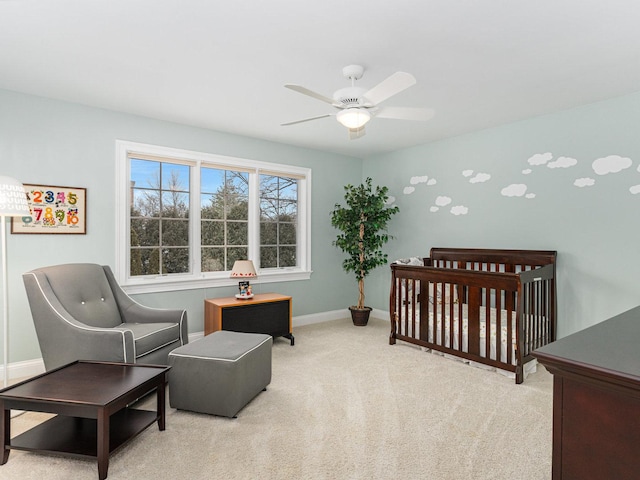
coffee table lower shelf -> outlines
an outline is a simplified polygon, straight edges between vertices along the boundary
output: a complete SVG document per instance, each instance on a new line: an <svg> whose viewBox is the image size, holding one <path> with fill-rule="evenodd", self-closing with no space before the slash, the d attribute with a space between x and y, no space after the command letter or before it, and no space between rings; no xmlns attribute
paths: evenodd
<svg viewBox="0 0 640 480"><path fill-rule="evenodd" d="M94 419L58 415L12 439L8 448L17 450L34 451L44 453L83 458L97 458L97 421ZM109 455L158 420L157 412L126 408L117 412L110 417Z"/></svg>

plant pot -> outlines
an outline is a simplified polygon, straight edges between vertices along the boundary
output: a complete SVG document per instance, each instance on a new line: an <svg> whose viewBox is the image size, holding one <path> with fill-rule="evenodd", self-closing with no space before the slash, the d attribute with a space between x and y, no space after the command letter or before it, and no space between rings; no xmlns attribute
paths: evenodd
<svg viewBox="0 0 640 480"><path fill-rule="evenodd" d="M371 307L364 307L360 309L352 305L349 309L351 313L352 321L355 326L366 326L368 322L369 316L372 309Z"/></svg>

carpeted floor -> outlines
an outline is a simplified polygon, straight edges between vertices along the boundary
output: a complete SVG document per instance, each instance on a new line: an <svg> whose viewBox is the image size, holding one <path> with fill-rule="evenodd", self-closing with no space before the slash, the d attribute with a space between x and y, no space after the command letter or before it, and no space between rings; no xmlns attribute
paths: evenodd
<svg viewBox="0 0 640 480"><path fill-rule="evenodd" d="M221 479L225 480L314 479L541 480L551 479L552 399L552 378L542 366L521 385L498 373L475 368L406 344L388 345L388 322L372 319L367 327L352 327L350 319L295 328L296 344L293 348L286 339L277 339L273 348L273 377L271 385L240 412L236 420L167 409L167 428L161 433L154 424L110 458L108 479ZM0 467L0 477L5 480L97 479L97 462L11 451L8 463ZM12 434L18 434L48 417L43 414L28 412L12 420ZM142 401L142 408L155 409L154 397Z"/></svg>

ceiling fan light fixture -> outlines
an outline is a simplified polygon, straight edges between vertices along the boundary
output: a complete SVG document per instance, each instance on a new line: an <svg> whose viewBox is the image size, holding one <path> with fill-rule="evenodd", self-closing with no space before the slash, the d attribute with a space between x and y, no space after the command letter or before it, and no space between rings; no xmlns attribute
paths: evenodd
<svg viewBox="0 0 640 480"><path fill-rule="evenodd" d="M337 113L336 117L339 123L348 128L352 129L356 129L361 127L365 125L371 118L371 116L367 109L361 108L348 108Z"/></svg>

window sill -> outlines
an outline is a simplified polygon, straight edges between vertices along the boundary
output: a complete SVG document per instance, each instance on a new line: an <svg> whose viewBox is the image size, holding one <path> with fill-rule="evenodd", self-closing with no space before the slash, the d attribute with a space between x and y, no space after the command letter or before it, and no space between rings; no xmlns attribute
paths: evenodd
<svg viewBox="0 0 640 480"><path fill-rule="evenodd" d="M124 291L128 294L138 294L201 289L233 286L237 286L238 280L229 278L200 278L178 279L172 277L163 279L154 278L139 280L125 284L121 284ZM309 280L311 276L312 271L290 270L292 271L263 271L257 278L251 281L253 285L269 283L294 281Z"/></svg>

